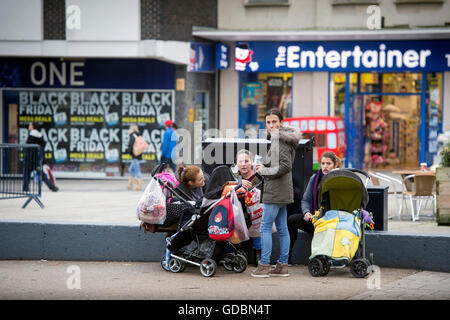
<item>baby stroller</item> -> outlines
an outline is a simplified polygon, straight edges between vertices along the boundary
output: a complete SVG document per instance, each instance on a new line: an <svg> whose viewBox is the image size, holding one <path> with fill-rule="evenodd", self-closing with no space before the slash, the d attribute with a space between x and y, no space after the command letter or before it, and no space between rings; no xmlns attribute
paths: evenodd
<svg viewBox="0 0 450 320"><path fill-rule="evenodd" d="M167 212L167 216L166 220L159 230L164 232L166 227L175 221L176 227L176 232L166 238L167 245L165 254L161 259L161 265L164 270L176 273L184 271L188 264L199 267L202 275L206 277L212 277L215 273L217 269L217 265L216 261L223 264L225 269L239 273L244 271L247 267L247 260L245 254L234 245L232 243L226 242L220 245L210 238L207 230L208 226L209 214L222 197L216 198L221 190L218 186L222 186L227 181L233 178L227 166L216 168L211 175L210 182L207 187L205 198L200 201L195 201L182 191L163 183L158 177L158 172L162 171L162 167L153 170L153 176L162 185L164 189L168 190L172 198L171 202L166 204ZM240 188L239 183L234 189Z"/></svg>
<svg viewBox="0 0 450 320"><path fill-rule="evenodd" d="M370 176L366 172L356 169L341 169L331 172L324 176L318 187L318 200L321 207L313 218L313 222L315 229L311 247L311 254L308 265L309 272L314 277L327 275L332 265L339 264L344 267L349 265L353 276L359 278L367 276L373 263L373 254L370 254L370 260L366 258L365 249L364 221L374 222L366 216L367 212L363 211L368 202L368 193L365 186ZM363 174L366 178L365 185L356 173Z"/></svg>

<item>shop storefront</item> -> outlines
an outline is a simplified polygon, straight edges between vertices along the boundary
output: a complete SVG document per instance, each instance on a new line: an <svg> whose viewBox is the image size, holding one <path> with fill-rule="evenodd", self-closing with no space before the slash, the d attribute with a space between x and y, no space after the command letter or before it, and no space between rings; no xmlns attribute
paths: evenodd
<svg viewBox="0 0 450 320"><path fill-rule="evenodd" d="M237 42L235 52L235 69L239 74L239 127L243 129L263 127L263 116L267 109L278 107L286 117L298 116L296 106L293 98L304 83L296 83L297 75L303 72L328 73L328 106L322 106L325 111L322 115L338 116L344 119L347 139L346 165L354 168L404 167L411 166L416 167L424 161L431 167L435 159L438 145L437 138L443 129L444 105L444 72L450 71L450 40L371 41Z"/></svg>
<svg viewBox="0 0 450 320"><path fill-rule="evenodd" d="M51 165L56 176L97 177L121 175L132 157L126 153L129 137L128 130L131 124L137 124L143 136L150 146L143 155L142 171L146 172L158 161L160 152L165 120L173 119L175 99L174 88L175 66L169 63L150 59L61 59L39 58L1 58L0 63L0 86L1 120L2 126L1 141L9 143L25 143L28 135L28 124L32 121L37 123L46 143L44 153L45 161Z"/></svg>

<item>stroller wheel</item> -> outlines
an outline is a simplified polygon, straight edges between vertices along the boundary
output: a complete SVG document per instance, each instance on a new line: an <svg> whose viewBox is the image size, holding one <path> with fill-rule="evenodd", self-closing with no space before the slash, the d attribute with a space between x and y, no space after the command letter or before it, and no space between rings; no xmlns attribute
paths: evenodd
<svg viewBox="0 0 450 320"><path fill-rule="evenodd" d="M224 257L223 263L223 267L228 271L233 271L234 263L235 254L231 253L227 253Z"/></svg>
<svg viewBox="0 0 450 320"><path fill-rule="evenodd" d="M327 257L323 256L322 256L319 258L322 264L322 271L320 275L321 276L325 276L329 273L330 269L330 263Z"/></svg>
<svg viewBox="0 0 450 320"><path fill-rule="evenodd" d="M310 260L308 264L308 269L310 273L313 277L317 277L322 275L323 271L323 266L321 260L318 258L314 258Z"/></svg>
<svg viewBox="0 0 450 320"><path fill-rule="evenodd" d="M233 270L237 273L241 273L245 271L248 265L247 260L244 255L239 254L234 257L234 265Z"/></svg>
<svg viewBox="0 0 450 320"><path fill-rule="evenodd" d="M369 261L367 259L361 258L363 259L357 259L351 262L350 266L352 275L357 278L363 278L367 276L369 274L368 269L370 265Z"/></svg>
<svg viewBox="0 0 450 320"><path fill-rule="evenodd" d="M214 260L207 258L203 260L202 259L200 266L200 270L201 274L205 277L211 277L215 274L217 266Z"/></svg>
<svg viewBox="0 0 450 320"><path fill-rule="evenodd" d="M161 258L161 267L166 271L170 271L168 266L166 262L166 255L164 254Z"/></svg>
<svg viewBox="0 0 450 320"><path fill-rule="evenodd" d="M168 267L170 271L176 273L184 271L186 264L182 261L179 260L175 258L171 258L169 261Z"/></svg>

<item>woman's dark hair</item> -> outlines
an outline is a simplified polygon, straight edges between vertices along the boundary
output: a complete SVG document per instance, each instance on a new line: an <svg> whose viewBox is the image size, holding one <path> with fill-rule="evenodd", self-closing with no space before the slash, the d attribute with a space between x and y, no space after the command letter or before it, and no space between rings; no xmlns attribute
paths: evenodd
<svg viewBox="0 0 450 320"><path fill-rule="evenodd" d="M37 123L33 121L29 123L34 127L32 128L39 131L40 128L38 123Z"/></svg>
<svg viewBox="0 0 450 320"><path fill-rule="evenodd" d="M335 168L339 168L341 164L341 162L340 160L333 152L329 151L323 153L320 159L325 158L323 157L328 158L332 160L335 166Z"/></svg>
<svg viewBox="0 0 450 320"><path fill-rule="evenodd" d="M269 115L276 115L279 119L280 122L284 121L283 120L283 116L280 111L276 108L271 108L273 109L268 110L265 115L264 117L265 121L266 119Z"/></svg>

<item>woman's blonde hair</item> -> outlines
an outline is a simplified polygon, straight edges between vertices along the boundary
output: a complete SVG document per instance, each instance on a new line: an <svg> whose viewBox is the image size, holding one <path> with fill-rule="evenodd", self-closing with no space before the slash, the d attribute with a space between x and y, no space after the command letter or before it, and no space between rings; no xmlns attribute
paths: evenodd
<svg viewBox="0 0 450 320"><path fill-rule="evenodd" d="M139 129L137 125L133 124L131 126L130 124L129 132L130 134L135 133L139 133Z"/></svg>

